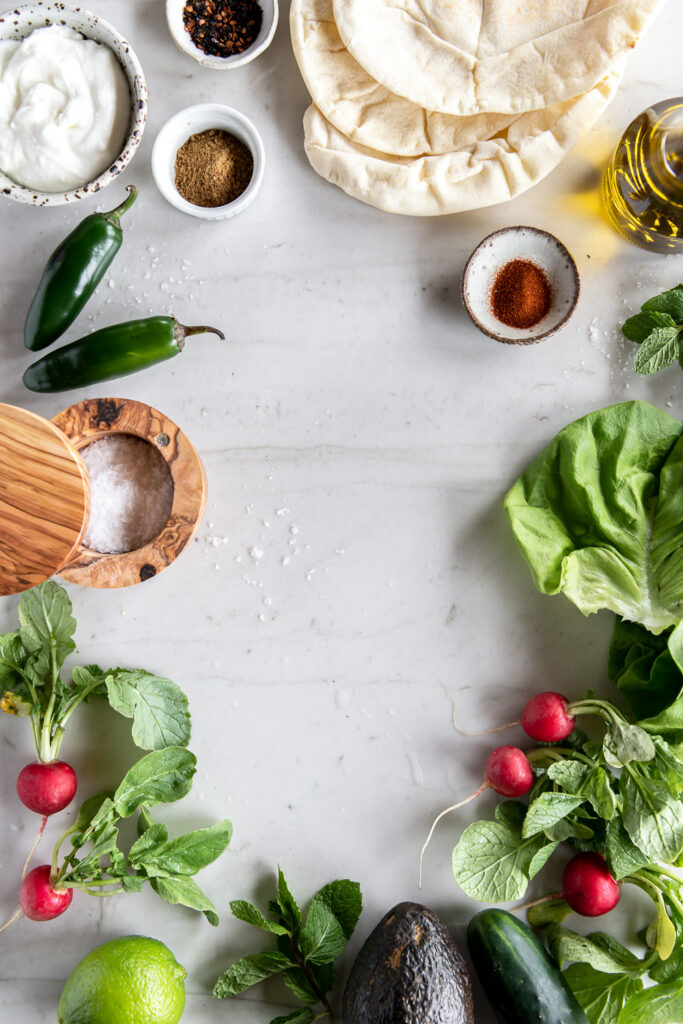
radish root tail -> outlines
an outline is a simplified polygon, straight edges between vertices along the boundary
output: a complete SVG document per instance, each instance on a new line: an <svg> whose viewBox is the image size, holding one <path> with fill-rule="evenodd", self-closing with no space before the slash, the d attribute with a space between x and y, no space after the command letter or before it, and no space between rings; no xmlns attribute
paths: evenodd
<svg viewBox="0 0 683 1024"><path fill-rule="evenodd" d="M419 868L419 888L422 888L422 883L423 863L424 855L433 835L439 821L447 814L467 804L479 796L490 785L488 781L484 781L478 790L463 800L445 809L437 816L432 825L429 833L420 853Z"/></svg>
<svg viewBox="0 0 683 1024"><path fill-rule="evenodd" d="M477 737L484 736L504 731L521 725L521 721L516 721L485 730L477 731L468 731L463 729L457 724L456 715L456 707L455 702L451 697L452 713L452 721L453 727L459 734L470 737Z"/></svg>
<svg viewBox="0 0 683 1024"><path fill-rule="evenodd" d="M41 840L49 817L45 814L42 818L41 824L38 835L28 855L23 868L22 875L22 881L26 876L30 862Z"/></svg>
<svg viewBox="0 0 683 1024"><path fill-rule="evenodd" d="M8 928L20 918L24 915L21 908L19 906L14 914L5 924L0 927L0 932L1 932Z"/></svg>

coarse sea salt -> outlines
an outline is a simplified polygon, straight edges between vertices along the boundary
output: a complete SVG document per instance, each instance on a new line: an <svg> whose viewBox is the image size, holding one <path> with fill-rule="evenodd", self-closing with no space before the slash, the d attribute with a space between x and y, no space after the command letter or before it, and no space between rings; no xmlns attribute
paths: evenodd
<svg viewBox="0 0 683 1024"><path fill-rule="evenodd" d="M159 451L145 440L124 434L106 437L93 442L80 452L88 474L90 489L90 516L84 539L85 546L100 553L119 554L136 550L156 537L166 525L172 508L174 487L169 468Z"/></svg>

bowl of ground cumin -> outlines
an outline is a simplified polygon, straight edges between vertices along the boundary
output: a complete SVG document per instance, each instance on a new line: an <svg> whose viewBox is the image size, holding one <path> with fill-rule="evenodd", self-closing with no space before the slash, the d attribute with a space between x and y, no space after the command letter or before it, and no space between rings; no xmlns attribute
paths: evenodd
<svg viewBox="0 0 683 1024"><path fill-rule="evenodd" d="M155 141L151 161L153 177L160 192L169 203L182 212L206 220L219 220L232 217L246 209L253 201L260 188L265 167L265 152L260 135L254 124L241 112L220 104L203 103L179 111L164 124Z"/></svg>
<svg viewBox="0 0 683 1024"><path fill-rule="evenodd" d="M579 275L574 259L561 241L547 231L527 226L515 226L497 231L485 238L474 251L467 262L462 279L462 299L471 320L484 333L502 343L527 345L546 339L566 325L576 308L580 291Z"/></svg>
<svg viewBox="0 0 683 1024"><path fill-rule="evenodd" d="M205 67L221 70L239 67L251 61L269 46L274 36L278 21L278 0L166 0L167 23L173 40L181 51Z"/></svg>

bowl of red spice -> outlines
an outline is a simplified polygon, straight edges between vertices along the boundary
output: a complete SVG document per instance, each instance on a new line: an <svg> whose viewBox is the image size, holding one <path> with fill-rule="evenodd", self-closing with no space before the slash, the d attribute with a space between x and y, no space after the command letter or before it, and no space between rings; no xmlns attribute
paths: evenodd
<svg viewBox="0 0 683 1024"><path fill-rule="evenodd" d="M158 134L153 147L151 165L155 183L166 200L181 212L206 220L219 220L232 217L246 209L255 198L260 188L265 168L265 152L260 135L254 124L243 113L222 104L202 103L179 111L166 122Z"/></svg>
<svg viewBox="0 0 683 1024"><path fill-rule="evenodd" d="M500 342L508 344L532 344L550 337L566 324L576 308L580 291L579 275L574 259L561 241L549 232L531 226L515 226L497 231L485 238L474 251L467 262L462 279L462 296L465 307L474 324L484 333Z"/></svg>
<svg viewBox="0 0 683 1024"><path fill-rule="evenodd" d="M278 0L166 0L167 21L172 38L181 51L206 67L213 69L226 69L239 67L251 61L268 47L274 36L278 21Z"/></svg>

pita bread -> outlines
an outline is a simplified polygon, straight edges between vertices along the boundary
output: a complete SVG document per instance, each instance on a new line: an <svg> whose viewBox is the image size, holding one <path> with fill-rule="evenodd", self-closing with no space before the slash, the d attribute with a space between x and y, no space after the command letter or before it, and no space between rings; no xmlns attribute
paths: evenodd
<svg viewBox="0 0 683 1024"><path fill-rule="evenodd" d="M393 157L355 143L345 137L313 105L307 110L304 119L306 153L311 164L318 174L352 196L387 212L421 216L430 216L460 212L503 202L523 192L547 175L603 113L618 87L622 70L614 70L596 87L580 97L541 111L531 112L517 119L501 136L464 147L450 154L412 158Z"/></svg>
<svg viewBox="0 0 683 1024"><path fill-rule="evenodd" d="M470 115L485 112L520 113L553 105L593 89L634 43L666 0L333 0L334 17L344 44L369 75L391 91L427 109L454 115Z"/></svg>
<svg viewBox="0 0 683 1024"><path fill-rule="evenodd" d="M360 145L398 156L414 156L446 153L475 142L487 139L508 127L517 115L496 113L460 117L431 112L391 92L371 78L344 46L335 23L331 0L292 0L290 11L290 27L293 49L303 78L314 103L325 117L343 134Z"/></svg>

